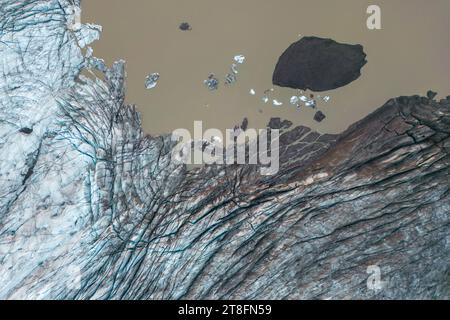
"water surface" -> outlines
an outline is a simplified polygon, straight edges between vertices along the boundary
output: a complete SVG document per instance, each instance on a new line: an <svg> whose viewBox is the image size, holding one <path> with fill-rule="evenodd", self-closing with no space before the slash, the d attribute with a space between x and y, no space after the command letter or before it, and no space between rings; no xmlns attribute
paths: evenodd
<svg viewBox="0 0 450 320"><path fill-rule="evenodd" d="M366 26L366 9L373 1L355 0L194 0L82 0L83 20L104 26L102 38L93 45L95 55L105 59L109 65L118 58L127 60L127 102L137 105L143 116L144 129L151 134L167 133L177 128L192 128L194 120L204 120L204 126L222 129L233 127L245 117L249 118L249 127L263 128L270 118L275 116L288 119L295 123L310 126L322 132L338 133L379 107L389 98L401 95L424 94L431 88L445 96L450 94L450 0L380 0L375 2L382 8L382 30L368 30ZM292 43L303 35L324 37L347 43L358 43L364 46L368 61L360 78L348 86L324 93L332 97L330 103L318 105L328 118L319 124L313 121L314 111L308 108L300 110L289 104L289 98L297 92L291 89L276 89L273 96L285 103L280 108L261 102L262 92L271 87L272 74L279 55ZM238 82L234 86L224 87L223 80L236 53L247 57L245 64L239 68ZM218 92L209 92L202 83L212 71L222 82ZM144 88L145 76L153 72L161 73L161 77L157 87L149 91ZM185 32L178 30L179 24L185 21L191 24L193 30ZM254 89L258 95L250 96L249 89Z"/></svg>

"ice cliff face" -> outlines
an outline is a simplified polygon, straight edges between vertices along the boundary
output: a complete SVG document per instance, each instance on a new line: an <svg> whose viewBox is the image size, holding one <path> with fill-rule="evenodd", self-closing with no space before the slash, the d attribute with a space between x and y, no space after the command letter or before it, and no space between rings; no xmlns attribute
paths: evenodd
<svg viewBox="0 0 450 320"><path fill-rule="evenodd" d="M111 69L92 56L88 44L99 37L100 26L77 24L76 10L80 1L58 0L0 0L0 298L112 299L243 298L450 298L450 216L449 171L450 97L439 102L417 96L392 99L384 106L340 135L320 135L304 127L290 128L291 124L274 118L269 126L285 130L280 141L281 169L277 176L262 177L255 166L209 167L190 171L170 161L171 143L169 137L146 137L141 130L140 118L134 107L124 105L124 62L117 62ZM382 287L367 286L368 272L378 266L381 272ZM103 73L102 79L80 75L82 69Z"/></svg>

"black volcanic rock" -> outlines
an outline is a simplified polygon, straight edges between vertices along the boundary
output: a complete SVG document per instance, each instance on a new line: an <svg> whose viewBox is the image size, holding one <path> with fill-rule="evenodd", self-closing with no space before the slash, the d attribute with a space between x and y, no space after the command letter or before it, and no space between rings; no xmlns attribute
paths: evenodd
<svg viewBox="0 0 450 320"><path fill-rule="evenodd" d="M31 128L25 127L23 128L22 128L18 131L21 133L27 134L31 134L33 131L33 129Z"/></svg>
<svg viewBox="0 0 450 320"><path fill-rule="evenodd" d="M317 92L335 89L346 85L357 79L361 74L360 70L366 63L366 56L361 45L356 45L340 44L333 40L314 37L305 37L294 43L281 55L275 69L273 76L273 84L278 86L304 90L309 89Z"/></svg>
<svg viewBox="0 0 450 320"><path fill-rule="evenodd" d="M427 93L427 97L431 100L433 100L437 95L437 93L431 90L430 89Z"/></svg>
<svg viewBox="0 0 450 320"><path fill-rule="evenodd" d="M185 22L184 22L179 25L179 29L183 31L188 31L192 30L192 28L189 23Z"/></svg>
<svg viewBox="0 0 450 320"><path fill-rule="evenodd" d="M325 114L324 114L320 111L319 111L315 114L314 119L314 120L318 122L322 122L326 117Z"/></svg>
<svg viewBox="0 0 450 320"><path fill-rule="evenodd" d="M244 118L241 125L241 128L244 132L245 131L248 129L248 125L249 123L248 118Z"/></svg>
<svg viewBox="0 0 450 320"><path fill-rule="evenodd" d="M273 117L275 118L271 118L269 122L268 127L272 129L286 129L290 128L293 124L291 121L287 120L281 120L281 118L277 117Z"/></svg>

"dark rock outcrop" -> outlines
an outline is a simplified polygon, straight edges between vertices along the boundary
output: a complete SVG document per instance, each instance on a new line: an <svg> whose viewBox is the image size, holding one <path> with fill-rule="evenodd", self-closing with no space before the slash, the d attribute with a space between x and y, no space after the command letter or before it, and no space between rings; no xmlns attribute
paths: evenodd
<svg viewBox="0 0 450 320"><path fill-rule="evenodd" d="M324 113L320 111L317 111L314 117L314 120L318 122L322 122L326 117Z"/></svg>
<svg viewBox="0 0 450 320"><path fill-rule="evenodd" d="M325 39L314 37L305 37L294 43L281 55L275 69L273 76L273 84L278 86L304 90L308 89L317 92L335 89L346 85L357 79L361 74L360 70L366 63L366 56L361 45L354 45L342 44L330 39Z"/></svg>
<svg viewBox="0 0 450 320"><path fill-rule="evenodd" d="M437 93L431 90L430 89L427 93L427 97L431 100L433 100L437 95Z"/></svg>
<svg viewBox="0 0 450 320"><path fill-rule="evenodd" d="M248 127L249 122L247 117L245 117L242 122L242 123L240 127L243 131L245 131L249 128Z"/></svg>
<svg viewBox="0 0 450 320"><path fill-rule="evenodd" d="M33 130L32 128L24 127L20 129L19 132L22 133L26 134L30 134L34 131Z"/></svg>
<svg viewBox="0 0 450 320"><path fill-rule="evenodd" d="M186 22L184 22L179 25L179 29L183 31L188 31L192 30L192 28L190 24Z"/></svg>
<svg viewBox="0 0 450 320"><path fill-rule="evenodd" d="M275 118L271 118L268 124L268 128L275 129L286 129L292 126L293 123L291 121L287 120L280 120L282 119L277 117Z"/></svg>

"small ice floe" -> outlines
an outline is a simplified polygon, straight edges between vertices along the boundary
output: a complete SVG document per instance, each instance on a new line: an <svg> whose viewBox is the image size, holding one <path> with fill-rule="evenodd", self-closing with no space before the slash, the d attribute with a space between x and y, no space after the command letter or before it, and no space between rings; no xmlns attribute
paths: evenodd
<svg viewBox="0 0 450 320"><path fill-rule="evenodd" d="M236 74L234 73L228 73L225 78L225 83L226 85L230 85L236 82L237 80Z"/></svg>
<svg viewBox="0 0 450 320"><path fill-rule="evenodd" d="M256 91L254 89L250 89L249 93L251 94L249 95L254 95L252 96L256 95Z"/></svg>
<svg viewBox="0 0 450 320"><path fill-rule="evenodd" d="M217 90L219 85L219 81L212 72L208 77L208 79L204 80L204 83L210 91L212 91Z"/></svg>
<svg viewBox="0 0 450 320"><path fill-rule="evenodd" d="M273 99L273 105L276 106L282 106L283 104L283 103L275 99Z"/></svg>
<svg viewBox="0 0 450 320"><path fill-rule="evenodd" d="M262 100L264 103L268 103L270 100L270 98L269 98L274 91L274 90L275 89L272 88L268 89L264 91L264 96L263 94Z"/></svg>
<svg viewBox="0 0 450 320"><path fill-rule="evenodd" d="M237 69L237 66L234 62L231 67L231 71L233 74L237 74L239 73Z"/></svg>
<svg viewBox="0 0 450 320"><path fill-rule="evenodd" d="M303 95L299 97L300 101L305 102L309 101L309 99L305 96Z"/></svg>
<svg viewBox="0 0 450 320"><path fill-rule="evenodd" d="M298 106L299 102L301 101L299 97L297 96L292 96L290 100L290 103L293 105Z"/></svg>
<svg viewBox="0 0 450 320"><path fill-rule="evenodd" d="M331 97L329 96L324 96L322 99L323 101L327 103L328 102L330 101Z"/></svg>
<svg viewBox="0 0 450 320"><path fill-rule="evenodd" d="M240 64L241 64L244 62L245 58L246 57L242 56L239 55L234 57L234 61L237 62L232 64L230 68L230 72L226 75L225 79L225 83L226 85L230 85L236 82L237 82L237 74L239 73L238 69L238 65L236 63Z"/></svg>
<svg viewBox="0 0 450 320"><path fill-rule="evenodd" d="M243 64L244 63L246 58L245 57L244 55L237 55L234 57L234 61L239 64Z"/></svg>
<svg viewBox="0 0 450 320"><path fill-rule="evenodd" d="M145 82L145 86L147 89L151 89L155 88L160 77L160 74L158 73L152 73L147 76Z"/></svg>
<svg viewBox="0 0 450 320"><path fill-rule="evenodd" d="M313 108L317 107L316 106L316 101L312 99L310 100L309 100L305 102L305 106Z"/></svg>

